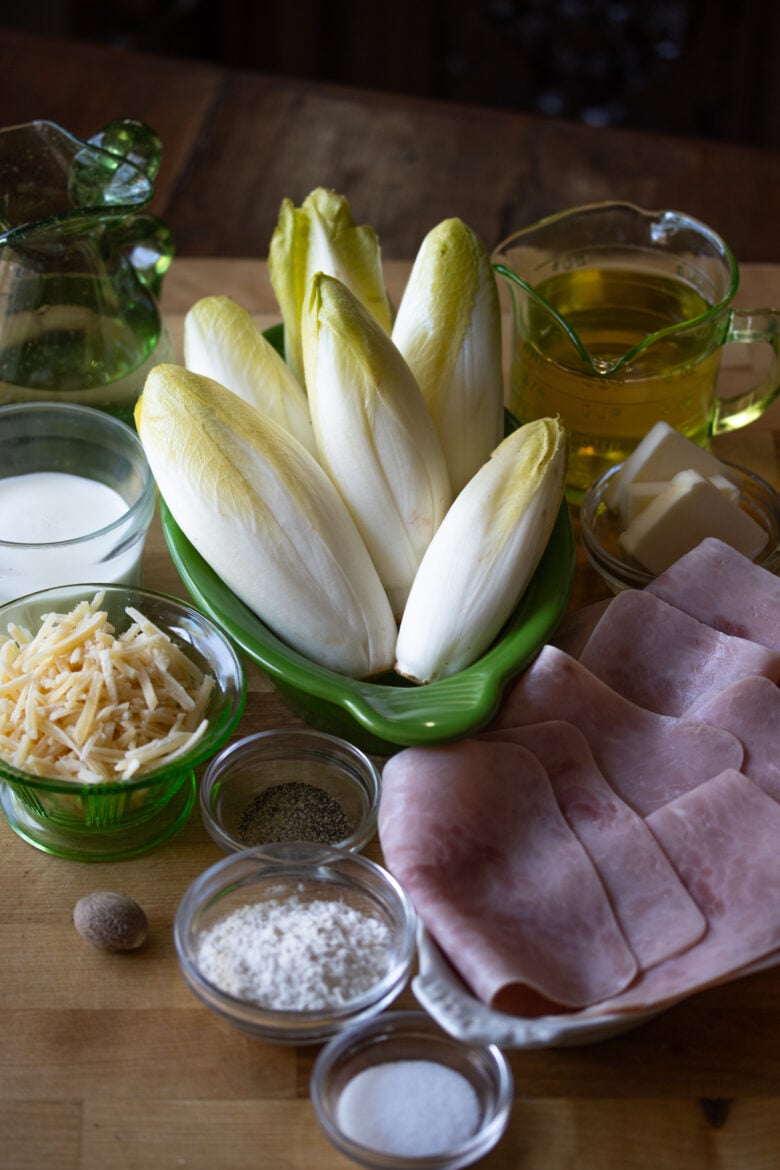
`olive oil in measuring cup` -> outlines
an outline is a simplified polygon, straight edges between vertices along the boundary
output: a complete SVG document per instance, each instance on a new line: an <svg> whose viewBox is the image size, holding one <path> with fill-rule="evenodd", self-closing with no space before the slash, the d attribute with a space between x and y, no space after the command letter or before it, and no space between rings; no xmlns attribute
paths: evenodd
<svg viewBox="0 0 780 1170"><path fill-rule="evenodd" d="M711 436L736 429L758 418L780 395L780 310L734 308L740 273L731 249L712 229L680 210L646 210L629 203L613 201L586 205L553 214L513 233L493 250L495 271L505 279L512 310L512 381L507 404L521 422L557 414L569 430L571 454L566 496L575 504L593 480L626 457L656 422L663 420L695 442L706 446ZM725 398L716 393L720 354L725 343L770 346L770 369L756 382Z"/></svg>
<svg viewBox="0 0 780 1170"><path fill-rule="evenodd" d="M558 414L568 426L570 443L569 494L579 495L600 474L625 458L660 418L697 443L707 443L721 352L720 339L714 338L711 323L701 330L684 327L712 309L698 290L681 278L633 267L581 267L556 273L533 287L540 299L527 298L525 328L515 329L510 410L522 421ZM572 340L572 330L589 360Z"/></svg>

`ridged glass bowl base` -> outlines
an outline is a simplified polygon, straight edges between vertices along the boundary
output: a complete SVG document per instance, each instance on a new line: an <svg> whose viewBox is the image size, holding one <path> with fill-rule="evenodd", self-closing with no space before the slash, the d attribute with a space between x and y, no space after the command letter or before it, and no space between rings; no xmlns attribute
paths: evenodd
<svg viewBox="0 0 780 1170"><path fill-rule="evenodd" d="M61 817L48 817L43 809L23 800L8 784L0 783L0 807L13 830L29 844L47 853L77 861L105 861L123 859L143 853L157 846L173 835L184 823L192 810L196 794L195 774L191 772L184 775L180 784L175 786L164 803L156 802L149 807L149 816L138 815L124 822L120 819L102 826L69 823Z"/></svg>

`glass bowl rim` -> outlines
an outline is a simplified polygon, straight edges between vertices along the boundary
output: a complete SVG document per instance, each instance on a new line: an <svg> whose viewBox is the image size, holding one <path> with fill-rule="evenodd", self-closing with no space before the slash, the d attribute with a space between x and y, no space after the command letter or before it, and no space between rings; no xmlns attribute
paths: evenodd
<svg viewBox="0 0 780 1170"><path fill-rule="evenodd" d="M513 1104L514 1080L510 1064L502 1049L495 1044L457 1038L445 1030L426 1012L419 1009L392 1010L343 1031L327 1042L315 1059L310 1079L310 1094L315 1115L326 1136L342 1153L366 1166L390 1168L404 1166L424 1168L466 1166L484 1155L498 1143L507 1128ZM410 1157L387 1154L362 1144L343 1133L327 1105L326 1085L328 1078L343 1059L394 1040L405 1035L419 1038L435 1036L437 1043L454 1051L471 1052L479 1056L482 1064L488 1066L495 1078L495 1099L491 1113L481 1119L478 1129L458 1145L438 1154Z"/></svg>
<svg viewBox="0 0 780 1170"><path fill-rule="evenodd" d="M623 465L622 463L607 470L590 485L584 494L581 502L579 516L581 538L587 555L598 572L606 575L624 587L641 589L654 580L656 575L638 565L632 565L608 552L595 535L595 521L607 487ZM735 462L721 458L720 462L743 477L760 495L779 530L780 526L780 495L772 485L757 473ZM770 547L756 564L772 569L778 559L778 549Z"/></svg>

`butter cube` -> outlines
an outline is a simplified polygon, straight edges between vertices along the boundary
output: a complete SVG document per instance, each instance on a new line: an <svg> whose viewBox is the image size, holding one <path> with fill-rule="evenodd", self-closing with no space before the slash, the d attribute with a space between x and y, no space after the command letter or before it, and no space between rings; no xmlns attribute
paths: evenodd
<svg viewBox="0 0 780 1170"><path fill-rule="evenodd" d="M668 486L668 481L646 481L644 482L634 482L627 484L624 491L621 495L622 506L620 516L623 527L627 527L640 513L653 500Z"/></svg>
<svg viewBox="0 0 780 1170"><path fill-rule="evenodd" d="M737 483L730 480L725 476L721 474L715 474L707 477L718 489L721 493L734 502L738 502L739 498L739 487Z"/></svg>
<svg viewBox="0 0 780 1170"><path fill-rule="evenodd" d="M666 488L671 481L642 481L627 484L621 498L622 503L621 516L623 527L627 528L640 512ZM739 485L720 474L715 474L706 477L725 497L735 503L739 502Z"/></svg>
<svg viewBox="0 0 780 1170"><path fill-rule="evenodd" d="M673 477L663 490L640 511L619 538L622 549L652 573L659 574L708 536L716 537L752 559L763 549L768 537L760 525L708 479L693 469L686 469Z"/></svg>
<svg viewBox="0 0 780 1170"><path fill-rule="evenodd" d="M620 514L624 524L628 522L628 505L624 498L629 484L643 482L669 482L677 473L690 468L705 476L720 475L727 479L729 475L727 467L713 455L682 435L664 421L659 421L647 433L611 480L604 494L604 501L609 510Z"/></svg>

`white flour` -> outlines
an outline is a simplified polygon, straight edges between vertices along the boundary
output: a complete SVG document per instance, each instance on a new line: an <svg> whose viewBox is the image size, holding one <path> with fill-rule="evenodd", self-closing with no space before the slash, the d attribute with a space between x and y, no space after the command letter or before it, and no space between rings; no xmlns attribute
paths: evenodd
<svg viewBox="0 0 780 1170"><path fill-rule="evenodd" d="M224 992L263 1007L282 1010L326 1010L340 1007L371 989L388 970L392 960L392 937L388 925L378 919L338 900L305 901L295 894L284 900L272 900L241 906L201 934L197 962L203 976Z"/></svg>

